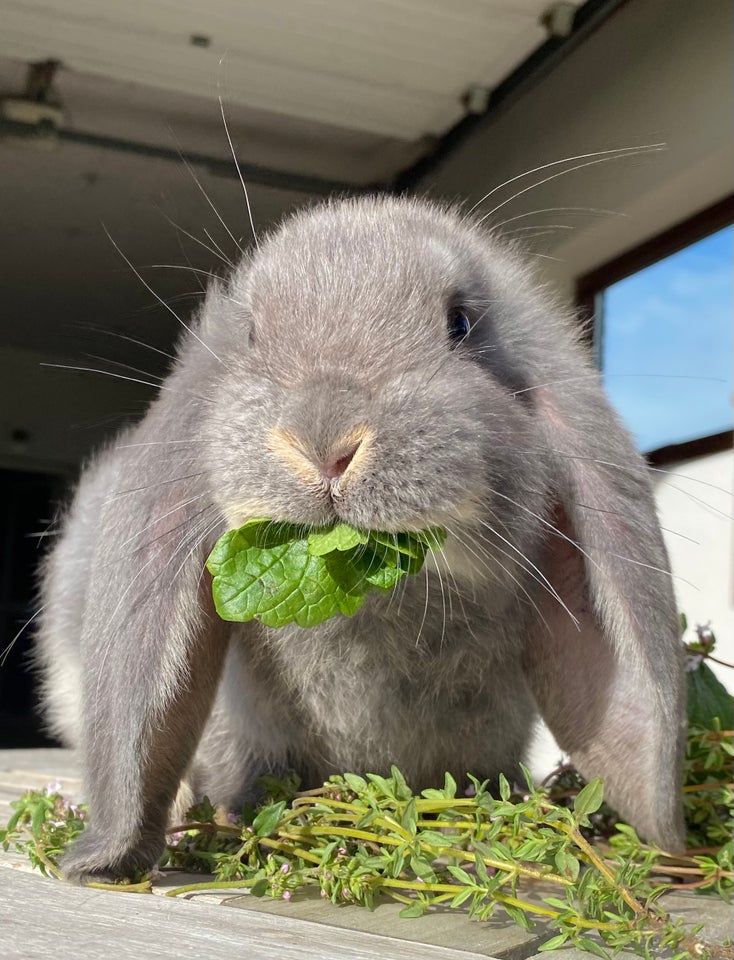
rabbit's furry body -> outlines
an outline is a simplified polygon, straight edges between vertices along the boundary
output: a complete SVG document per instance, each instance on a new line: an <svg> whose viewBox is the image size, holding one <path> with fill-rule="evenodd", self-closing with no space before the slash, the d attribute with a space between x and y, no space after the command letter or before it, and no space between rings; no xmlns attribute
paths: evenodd
<svg viewBox="0 0 734 960"><path fill-rule="evenodd" d="M415 789L442 783L446 769L456 777L514 775L539 711L585 775L604 775L610 801L648 837L672 848L681 845L679 767L683 716L682 672L674 598L646 468L606 400L575 325L534 284L522 259L458 213L417 200L373 198L328 203L294 215L224 282L214 282L158 398L140 424L124 433L83 475L59 542L45 565L38 649L51 728L83 753L92 824L63 861L69 878L118 876L153 864L163 848L163 830L182 779L191 795L234 807L251 794L260 773L293 767L316 784L333 771L384 772L397 763ZM441 525L449 532L446 549L391 593L372 593L354 618L338 617L311 629L223 623L214 614L204 559L224 530L258 516L317 526L340 520L367 529L398 531ZM322 467L348 455L347 471L327 478Z"/></svg>

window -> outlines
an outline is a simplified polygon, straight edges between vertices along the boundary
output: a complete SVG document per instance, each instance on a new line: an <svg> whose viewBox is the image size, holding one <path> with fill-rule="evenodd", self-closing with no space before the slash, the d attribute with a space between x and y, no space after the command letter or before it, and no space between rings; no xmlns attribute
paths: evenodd
<svg viewBox="0 0 734 960"><path fill-rule="evenodd" d="M584 278L579 284L581 305L595 314L595 346L609 397L633 433L641 450L646 453L679 446L690 454L731 444L732 408L732 368L734 361L734 280L732 273L734 227L716 222L731 216L731 201L727 201ZM707 438L714 446L700 445Z"/></svg>

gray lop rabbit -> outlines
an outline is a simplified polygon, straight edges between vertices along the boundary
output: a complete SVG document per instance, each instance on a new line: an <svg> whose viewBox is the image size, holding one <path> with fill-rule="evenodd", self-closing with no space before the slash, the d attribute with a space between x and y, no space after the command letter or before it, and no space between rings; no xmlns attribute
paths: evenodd
<svg viewBox="0 0 734 960"><path fill-rule="evenodd" d="M214 803L237 807L262 773L294 767L310 786L334 772L386 772L394 762L416 790L441 781L447 769L462 783L467 771L481 777L513 776L539 712L585 777L604 776L608 801L647 838L673 850L683 843L679 777L683 722L683 685L676 610L646 467L607 401L579 340L578 328L533 283L524 262L469 218L425 202L388 197L330 202L293 215L223 282L213 282L197 320L181 341L176 362L144 419L95 459L81 478L62 533L44 568L38 652L50 729L82 752L91 824L62 862L69 879L120 877L154 864L164 848L164 829L175 803L206 793ZM361 528L398 532L442 525L449 537L421 574L401 580L394 595L375 591L352 619L340 616L311 629L224 623L214 613L205 559L219 535L257 516L317 526L340 520Z"/></svg>

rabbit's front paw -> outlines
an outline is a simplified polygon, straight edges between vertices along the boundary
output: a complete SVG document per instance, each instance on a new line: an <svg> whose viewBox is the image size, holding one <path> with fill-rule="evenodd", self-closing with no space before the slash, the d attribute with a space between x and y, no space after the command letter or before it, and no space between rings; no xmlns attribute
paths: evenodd
<svg viewBox="0 0 734 960"><path fill-rule="evenodd" d="M96 832L93 828L89 828L72 845L61 861L60 868L65 878L72 882L82 884L89 882L114 882L124 879L136 879L142 871L147 871L157 863L164 849L165 839L162 833L140 835L128 841Z"/></svg>

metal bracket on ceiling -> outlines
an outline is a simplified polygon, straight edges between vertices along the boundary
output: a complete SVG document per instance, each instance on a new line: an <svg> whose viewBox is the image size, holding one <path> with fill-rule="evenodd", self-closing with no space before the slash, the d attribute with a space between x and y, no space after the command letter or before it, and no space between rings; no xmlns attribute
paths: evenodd
<svg viewBox="0 0 734 960"><path fill-rule="evenodd" d="M42 134L46 140L53 135L63 123L64 114L61 102L53 88L53 82L61 62L53 59L28 64L25 90L22 96L5 96L0 99L0 119L19 126L31 128L34 134Z"/></svg>
<svg viewBox="0 0 734 960"><path fill-rule="evenodd" d="M561 0L553 4L540 16L540 22L546 29L550 37L568 37L572 34L577 6L567 0Z"/></svg>
<svg viewBox="0 0 734 960"><path fill-rule="evenodd" d="M548 38L496 87L488 92L485 109L479 113L470 109L465 94L464 101L467 113L441 137L433 141L433 148L415 163L398 174L393 180L392 191L400 193L416 189L423 180L446 160L474 133L491 122L498 113L541 80L619 8L631 0L588 0L577 7L573 3L557 2L551 5L540 18L548 33Z"/></svg>

